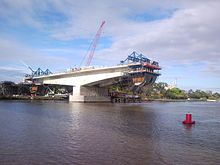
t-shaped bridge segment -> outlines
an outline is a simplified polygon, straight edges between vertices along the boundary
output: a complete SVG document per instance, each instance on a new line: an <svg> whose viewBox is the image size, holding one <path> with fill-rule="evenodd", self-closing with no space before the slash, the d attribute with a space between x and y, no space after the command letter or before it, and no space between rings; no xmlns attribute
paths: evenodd
<svg viewBox="0 0 220 165"><path fill-rule="evenodd" d="M137 70L131 69L131 65L127 64L126 65L122 65L110 67L96 68L92 68L76 69L71 71L41 76L35 77L30 77L25 79L26 81L31 80L33 83L66 85L73 86L73 94L69 98L70 101L85 102L106 102L110 101L110 97L108 95L108 87L111 85L121 81L124 78L133 78L144 77L141 84L149 84L154 83L156 79L159 74L153 72L149 70ZM138 82L134 81L134 85Z"/></svg>

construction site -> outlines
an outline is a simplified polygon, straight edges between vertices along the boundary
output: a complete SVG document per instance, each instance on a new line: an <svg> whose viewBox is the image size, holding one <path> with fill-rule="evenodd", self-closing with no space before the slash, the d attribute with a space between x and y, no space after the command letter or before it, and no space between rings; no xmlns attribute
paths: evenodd
<svg viewBox="0 0 220 165"><path fill-rule="evenodd" d="M143 86L151 86L156 80L160 73L158 72L161 68L159 66L158 62L152 61L145 57L144 55L133 52L125 60L121 61L119 65L110 67L94 68L80 68L62 72L60 73L53 73L48 69L45 71L39 68L36 71L29 67L32 73L25 75L24 82L18 84L8 81L0 82L0 99L44 99L65 100L81 102L112 102L116 103L127 102L140 102L139 92ZM128 93L124 92L127 91Z"/></svg>
<svg viewBox="0 0 220 165"><path fill-rule="evenodd" d="M33 70L31 66L26 65L31 72L31 74L25 74L23 83L16 84L12 82L5 81L0 83L0 98L35 99L69 99L69 101L78 102L140 102L141 100L138 94L140 90L143 86L151 86L156 80L158 76L160 76L159 70L161 70L158 62L150 60L145 56L134 51L124 60L120 61L117 65L109 67L92 67L91 64L95 51L98 42L105 23L105 21L103 21L89 47L88 51L83 58L79 68L74 68L58 73L54 73L47 69L45 71L40 68ZM112 86L118 86L122 90L113 90ZM129 90L129 94L124 92Z"/></svg>

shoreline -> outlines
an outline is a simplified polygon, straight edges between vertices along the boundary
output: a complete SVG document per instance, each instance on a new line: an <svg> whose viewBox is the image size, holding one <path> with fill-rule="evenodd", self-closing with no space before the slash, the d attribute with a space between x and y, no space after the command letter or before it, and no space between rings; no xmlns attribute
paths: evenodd
<svg viewBox="0 0 220 165"><path fill-rule="evenodd" d="M33 96L35 97L29 96L22 96L18 95L20 96L0 96L0 100L68 100L68 98L66 98L58 96Z"/></svg>
<svg viewBox="0 0 220 165"><path fill-rule="evenodd" d="M0 96L0 101L3 100L66 100L64 101L68 100L68 97L54 96L33 96L35 97L29 96L16 95L14 96ZM154 101L163 102L220 102L220 100L201 99L143 99L142 102L150 102Z"/></svg>
<svg viewBox="0 0 220 165"><path fill-rule="evenodd" d="M144 102L154 101L165 102L220 102L220 100L216 100L202 99L147 99L145 100L141 100Z"/></svg>

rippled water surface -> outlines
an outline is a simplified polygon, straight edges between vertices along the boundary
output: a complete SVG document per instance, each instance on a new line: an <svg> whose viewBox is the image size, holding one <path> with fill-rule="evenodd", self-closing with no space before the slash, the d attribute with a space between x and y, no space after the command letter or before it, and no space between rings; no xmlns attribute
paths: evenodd
<svg viewBox="0 0 220 165"><path fill-rule="evenodd" d="M19 164L23 165L36 164L55 164L59 165L63 164L96 165L138 165L147 164L158 165L166 164L183 165L187 164L210 165L220 164L220 103L196 102L168 102L170 103L155 102L136 104L107 104L103 103L99 104L92 103L83 104L79 103L59 102L46 102L6 101L0 101L0 164L3 165ZM193 127L188 127L182 124L186 112L191 112L196 123Z"/></svg>

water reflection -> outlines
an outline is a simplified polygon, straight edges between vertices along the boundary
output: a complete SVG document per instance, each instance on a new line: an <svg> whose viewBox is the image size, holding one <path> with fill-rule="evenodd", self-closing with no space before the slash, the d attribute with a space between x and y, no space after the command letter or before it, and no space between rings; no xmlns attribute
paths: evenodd
<svg viewBox="0 0 220 165"><path fill-rule="evenodd" d="M189 103L163 103L157 102L137 104L90 104L59 102L7 102L1 101L0 106L0 164L107 164L170 164L219 164L220 145L218 139L220 139L219 121L220 119L219 104ZM194 125L182 125L182 117L189 111L194 113L195 120L199 122Z"/></svg>
<svg viewBox="0 0 220 165"><path fill-rule="evenodd" d="M193 124L183 124L184 127L186 131L192 131L193 127L195 127L195 125Z"/></svg>

